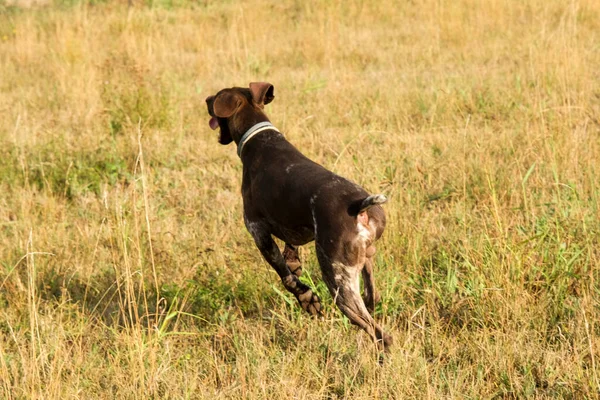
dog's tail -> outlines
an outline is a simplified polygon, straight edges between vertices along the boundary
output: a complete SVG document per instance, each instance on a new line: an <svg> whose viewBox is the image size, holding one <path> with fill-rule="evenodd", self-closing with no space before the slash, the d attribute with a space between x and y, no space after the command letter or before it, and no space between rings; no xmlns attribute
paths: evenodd
<svg viewBox="0 0 600 400"><path fill-rule="evenodd" d="M371 207L377 205L383 204L387 202L387 198L385 195L381 194L375 194L377 195L372 195L367 197L367 198L362 201L359 207L358 213L365 211Z"/></svg>
<svg viewBox="0 0 600 400"><path fill-rule="evenodd" d="M384 204L388 200L386 196L382 194L377 194L375 195L371 195L362 200L355 202L350 206L348 210L350 215L357 216L374 206Z"/></svg>

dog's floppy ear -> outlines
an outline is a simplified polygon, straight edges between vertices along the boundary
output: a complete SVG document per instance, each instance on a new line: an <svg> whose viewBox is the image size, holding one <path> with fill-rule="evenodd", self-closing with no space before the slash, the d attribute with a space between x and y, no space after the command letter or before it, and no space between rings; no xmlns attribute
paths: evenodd
<svg viewBox="0 0 600 400"><path fill-rule="evenodd" d="M274 99L274 88L272 84L265 82L253 82L249 84L250 90L254 101L261 106L268 104Z"/></svg>
<svg viewBox="0 0 600 400"><path fill-rule="evenodd" d="M215 100L213 106L214 113L217 117L224 118L228 118L234 114L241 104L242 100L241 96L238 94L229 92L225 92L218 95Z"/></svg>

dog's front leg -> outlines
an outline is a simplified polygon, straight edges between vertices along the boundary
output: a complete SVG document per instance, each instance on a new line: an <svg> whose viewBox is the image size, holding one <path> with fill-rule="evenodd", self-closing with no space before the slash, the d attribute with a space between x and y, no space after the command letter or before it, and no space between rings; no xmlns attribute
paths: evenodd
<svg viewBox="0 0 600 400"><path fill-rule="evenodd" d="M285 288L296 297L303 310L312 315L321 315L321 305L319 297L306 285L299 280L297 276L292 273L278 247L272 238L270 232L266 226L260 222L250 220L245 216L244 220L247 228L261 253L267 262L273 267L280 277Z"/></svg>
<svg viewBox="0 0 600 400"><path fill-rule="evenodd" d="M302 268L297 247L286 243L283 252L283 256L288 267L289 267L293 274L299 277L302 275Z"/></svg>

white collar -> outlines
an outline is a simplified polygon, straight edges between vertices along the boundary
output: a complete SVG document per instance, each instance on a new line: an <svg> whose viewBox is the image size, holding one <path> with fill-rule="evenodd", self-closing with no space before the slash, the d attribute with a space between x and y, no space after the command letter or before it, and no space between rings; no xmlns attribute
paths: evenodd
<svg viewBox="0 0 600 400"><path fill-rule="evenodd" d="M241 156L244 144L257 134L263 131L268 130L273 130L279 133L278 129L273 126L269 121L264 121L266 122L261 122L256 124L246 131L242 136L238 144L237 152L239 157L241 158Z"/></svg>

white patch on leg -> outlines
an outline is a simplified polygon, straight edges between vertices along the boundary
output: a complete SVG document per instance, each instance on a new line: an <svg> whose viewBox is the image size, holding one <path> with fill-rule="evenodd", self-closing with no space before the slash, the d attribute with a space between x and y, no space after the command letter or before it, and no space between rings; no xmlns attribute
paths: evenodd
<svg viewBox="0 0 600 400"><path fill-rule="evenodd" d="M248 220L245 214L244 215L244 220L246 227L250 234L254 237L258 237L260 232L260 227L259 229L260 224L256 222L252 222Z"/></svg>
<svg viewBox="0 0 600 400"><path fill-rule="evenodd" d="M313 221L314 228L314 232L315 238L317 235L317 223L314 206L315 204L315 202L318 196L317 194L314 194L310 199L311 212Z"/></svg>
<svg viewBox="0 0 600 400"><path fill-rule="evenodd" d="M358 222L357 225L358 232L359 236L365 240L366 241L370 241L374 238L371 232L367 226L360 222Z"/></svg>
<svg viewBox="0 0 600 400"><path fill-rule="evenodd" d="M336 282L339 286L346 286L350 288L354 293L359 293L360 289L359 282L359 276L363 266L363 264L359 264L352 266L348 266L342 263L338 262L332 262L332 268L334 272L334 278Z"/></svg>

